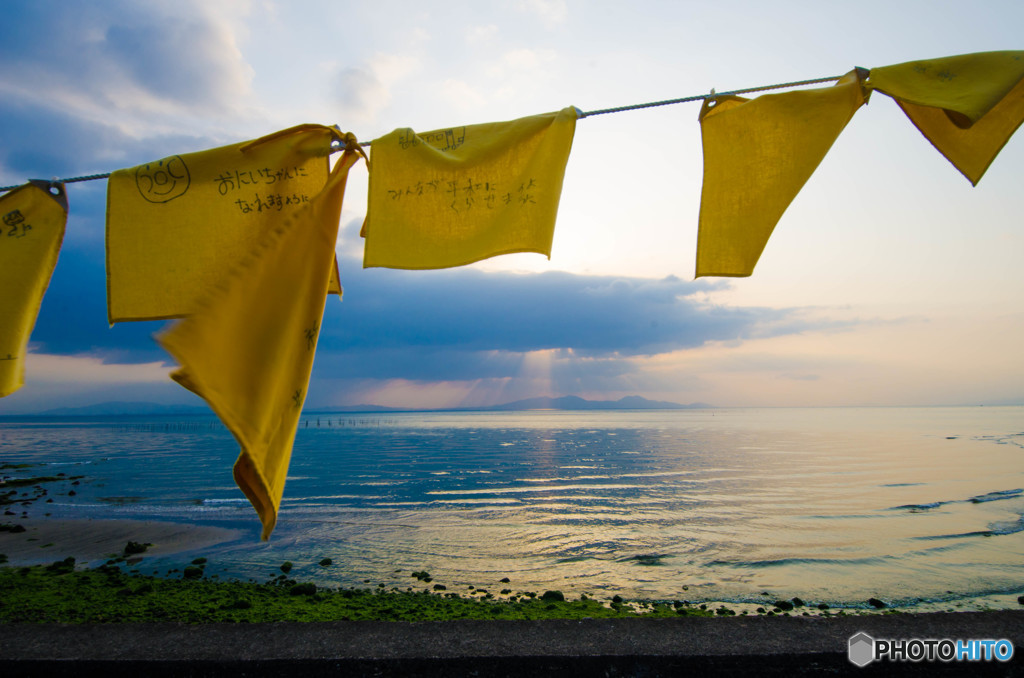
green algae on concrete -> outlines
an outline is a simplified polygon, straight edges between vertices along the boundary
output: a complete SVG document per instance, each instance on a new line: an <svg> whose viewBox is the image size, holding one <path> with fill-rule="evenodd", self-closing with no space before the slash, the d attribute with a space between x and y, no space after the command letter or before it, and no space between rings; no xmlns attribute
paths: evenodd
<svg viewBox="0 0 1024 678"><path fill-rule="evenodd" d="M677 617L682 614L712 616L714 612L663 604L645 606L642 614L627 605L606 606L597 600L557 600L525 597L519 600L467 598L451 594L374 589L327 589L286 579L264 584L203 579L167 579L128 574L110 565L88 570L75 570L73 558L52 565L0 569L0 623L73 623L180 622L191 623L366 620L389 621L415 621L469 619L560 619L649 617Z"/></svg>

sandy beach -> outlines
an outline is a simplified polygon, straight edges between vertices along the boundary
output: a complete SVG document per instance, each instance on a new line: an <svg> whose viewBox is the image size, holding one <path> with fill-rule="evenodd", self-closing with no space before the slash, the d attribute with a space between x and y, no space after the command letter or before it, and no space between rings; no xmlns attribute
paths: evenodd
<svg viewBox="0 0 1024 678"><path fill-rule="evenodd" d="M159 556L208 547L238 538L240 531L216 527L156 521L75 519L71 520L20 519L12 521L25 527L25 532L0 532L0 553L7 555L7 566L19 566L49 563L72 556L81 564L91 564L122 554L128 541L151 544L145 552L145 556Z"/></svg>

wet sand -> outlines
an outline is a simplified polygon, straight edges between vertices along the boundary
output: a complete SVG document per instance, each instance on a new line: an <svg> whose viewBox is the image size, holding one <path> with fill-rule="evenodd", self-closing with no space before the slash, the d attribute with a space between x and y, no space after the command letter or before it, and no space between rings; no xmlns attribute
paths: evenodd
<svg viewBox="0 0 1024 678"><path fill-rule="evenodd" d="M7 556L7 566L19 566L51 563L72 556L81 564L92 564L122 554L128 541L153 544L145 550L145 556L160 556L209 547L239 538L243 532L224 528L157 521L88 519L56 520L22 518L10 521L26 528L25 533L0 532L0 553Z"/></svg>

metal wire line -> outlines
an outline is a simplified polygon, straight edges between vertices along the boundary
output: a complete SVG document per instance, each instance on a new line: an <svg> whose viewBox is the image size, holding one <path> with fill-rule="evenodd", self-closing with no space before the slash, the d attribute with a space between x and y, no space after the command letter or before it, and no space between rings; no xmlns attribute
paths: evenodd
<svg viewBox="0 0 1024 678"><path fill-rule="evenodd" d="M763 86L740 89L717 93L711 93L673 99L588 111L578 111L578 118L581 119L598 115L623 112L703 100L712 97L733 95L810 85L839 80L843 76L832 76L827 77ZM108 172L61 179L53 179L52 182L67 184L108 178L112 174ZM19 188L22 184L17 185L0 187L0 192L4 192ZM331 148L331 153L339 152L345 149L341 145ZM362 142L360 146L370 146L372 142Z"/></svg>
<svg viewBox="0 0 1024 678"><path fill-rule="evenodd" d="M580 112L579 119L597 115L627 111L697 101L719 96L725 96L794 87L840 80L844 76L833 76L806 80L734 90L723 92L698 95L675 99L666 100L584 112Z"/></svg>

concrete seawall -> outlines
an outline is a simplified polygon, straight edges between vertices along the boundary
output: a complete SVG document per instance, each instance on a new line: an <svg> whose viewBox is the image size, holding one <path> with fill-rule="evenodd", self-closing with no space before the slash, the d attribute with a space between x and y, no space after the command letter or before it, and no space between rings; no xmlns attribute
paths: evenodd
<svg viewBox="0 0 1024 678"><path fill-rule="evenodd" d="M764 617L599 620L293 623L189 625L180 624L0 625L0 664L4 677L23 676L303 676L630 676L833 675L1024 675L1024 610L974 613L870 615L822 618ZM910 639L1009 639L1017 650L1011 662L877 662L860 669L847 660L848 639L861 630L875 638Z"/></svg>

